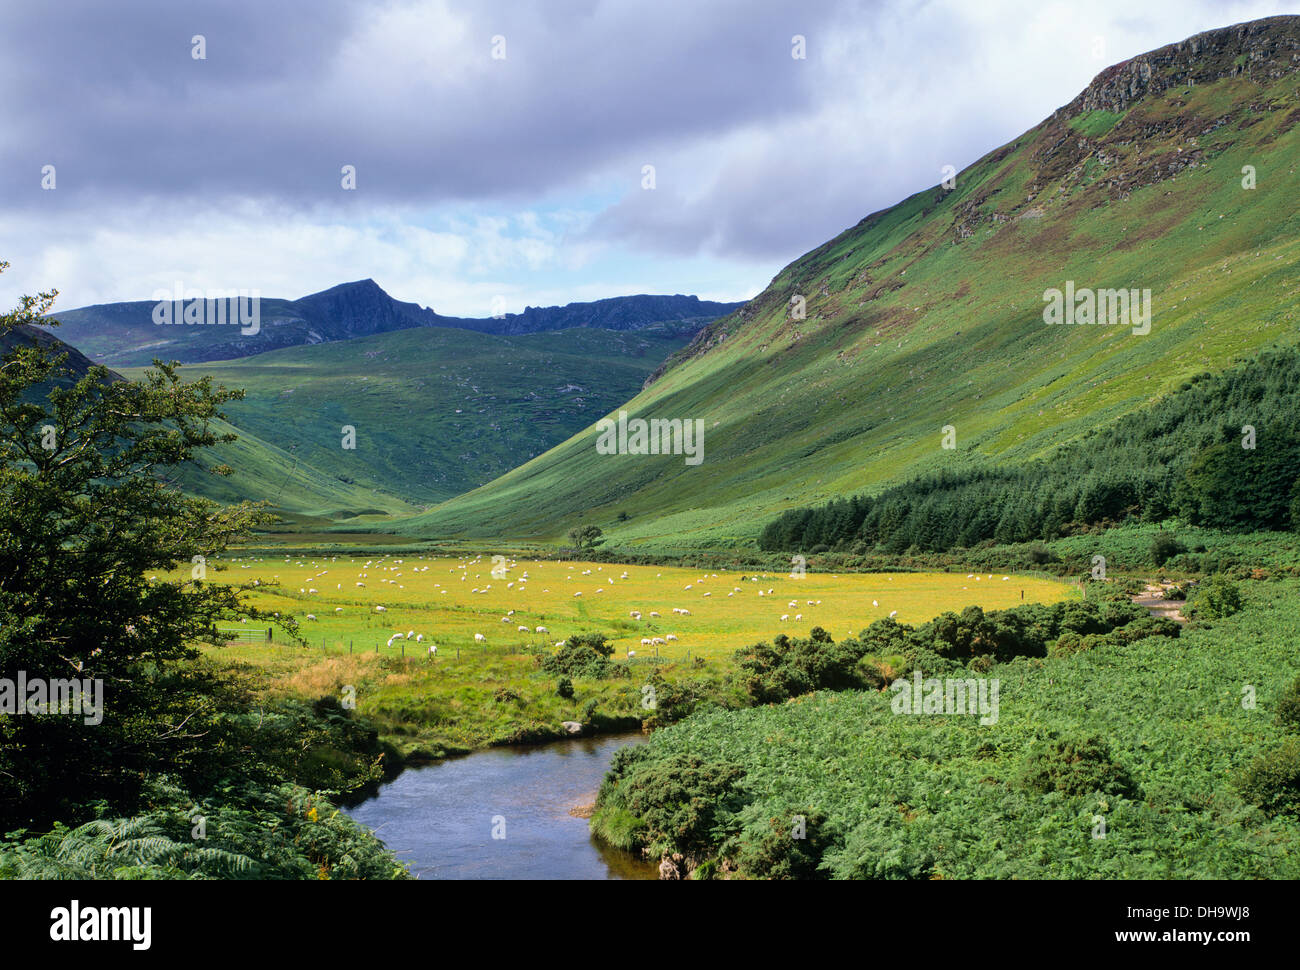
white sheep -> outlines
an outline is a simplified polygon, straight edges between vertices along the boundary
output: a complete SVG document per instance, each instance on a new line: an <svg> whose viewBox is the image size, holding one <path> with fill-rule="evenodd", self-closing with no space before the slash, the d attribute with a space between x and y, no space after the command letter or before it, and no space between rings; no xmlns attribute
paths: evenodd
<svg viewBox="0 0 1300 970"><path fill-rule="evenodd" d="M781 623L789 620L789 615L787 614L783 614L780 618Z"/></svg>
<svg viewBox="0 0 1300 970"><path fill-rule="evenodd" d="M313 614L307 614L305 619L314 621L318 618Z"/></svg>
<svg viewBox="0 0 1300 970"><path fill-rule="evenodd" d="M375 612L386 612L386 607L380 605L375 607Z"/></svg>
<svg viewBox="0 0 1300 970"><path fill-rule="evenodd" d="M665 638L667 642L670 641L674 642L678 640L677 636L673 634L667 634Z"/></svg>
<svg viewBox="0 0 1300 970"><path fill-rule="evenodd" d="M801 613L797 614L796 613L795 620L797 621L801 621L803 617Z"/></svg>
<svg viewBox="0 0 1300 970"><path fill-rule="evenodd" d="M889 614L889 618L893 618L897 616L897 610L893 611Z"/></svg>
<svg viewBox="0 0 1300 970"><path fill-rule="evenodd" d="M640 642L642 646L652 646L651 638L641 638Z"/></svg>
<svg viewBox="0 0 1300 970"><path fill-rule="evenodd" d="M530 632L528 627L523 625L517 626L517 631L520 632L526 633Z"/></svg>
<svg viewBox="0 0 1300 970"><path fill-rule="evenodd" d="M537 634L549 634L550 631L544 626L539 626L534 629Z"/></svg>
<svg viewBox="0 0 1300 970"><path fill-rule="evenodd" d="M481 633L477 633L473 636L476 642L485 642L486 638Z"/></svg>

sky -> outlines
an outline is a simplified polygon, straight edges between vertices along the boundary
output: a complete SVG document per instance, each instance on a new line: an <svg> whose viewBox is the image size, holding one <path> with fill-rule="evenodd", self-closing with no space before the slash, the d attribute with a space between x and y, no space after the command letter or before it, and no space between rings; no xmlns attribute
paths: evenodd
<svg viewBox="0 0 1300 970"><path fill-rule="evenodd" d="M960 170L1069 103L1102 68L1202 30L1298 10L1255 0L1092 0L1075 3L943 0L550 0L536 4L491 0L220 0L50 0L34 3L0 0L0 259L12 264L0 278L0 308L10 309L23 294L57 288L59 308L150 297L160 287L243 289L291 299L349 280L373 278L393 296L451 315L474 316L636 293L694 293L705 299L742 300L756 295L782 267L867 215L941 181L946 164Z"/></svg>

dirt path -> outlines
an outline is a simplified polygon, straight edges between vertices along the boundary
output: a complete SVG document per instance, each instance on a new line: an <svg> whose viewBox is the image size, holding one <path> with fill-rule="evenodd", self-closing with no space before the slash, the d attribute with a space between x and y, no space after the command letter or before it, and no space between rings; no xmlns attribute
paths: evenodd
<svg viewBox="0 0 1300 970"><path fill-rule="evenodd" d="M1163 598L1164 590L1173 585L1172 583L1156 584L1148 583L1143 594L1132 597L1133 601L1147 609L1153 616L1169 618L1180 624L1184 624L1188 621L1182 616L1180 609L1185 601L1181 600L1167 600Z"/></svg>

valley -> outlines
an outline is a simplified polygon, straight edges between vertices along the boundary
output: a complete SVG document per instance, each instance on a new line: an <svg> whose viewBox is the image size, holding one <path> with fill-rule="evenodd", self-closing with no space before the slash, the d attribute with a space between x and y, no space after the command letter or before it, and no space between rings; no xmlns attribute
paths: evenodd
<svg viewBox="0 0 1300 970"><path fill-rule="evenodd" d="M16 709L0 716L0 879L177 879L642 878L709 880L1289 880L1300 878L1300 217L1300 17L1283 16L1203 32L1107 66L1070 101L1004 144L985 138L971 162L790 259L747 301L639 293L609 228L639 218L648 248L688 232L669 218L677 187L620 201L585 183L565 207L539 194L524 211L398 234L427 262L402 276L422 287L438 259L467 261L449 297L475 307L502 264L521 266L517 292L589 294L608 278L613 296L484 317L450 316L391 296L369 277L233 314L245 327L188 325L140 299L56 311L49 291L0 316L0 663L37 679L68 672L106 686L96 732ZM734 293L726 259L694 241L700 294ZM730 229L758 247L763 221Z"/></svg>

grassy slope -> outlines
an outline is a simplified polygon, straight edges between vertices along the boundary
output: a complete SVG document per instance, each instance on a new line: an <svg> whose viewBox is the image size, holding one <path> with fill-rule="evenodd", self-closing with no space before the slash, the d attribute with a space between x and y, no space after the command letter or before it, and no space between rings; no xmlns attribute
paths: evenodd
<svg viewBox="0 0 1300 970"><path fill-rule="evenodd" d="M307 347L289 348L235 361L187 365L197 373L212 374L220 384L245 388L246 398L225 409L242 438L233 445L217 449L212 459L230 464L236 475L221 481L189 474L183 485L227 501L239 498L266 499L291 512L331 515L368 510L400 514L478 486L564 438L640 388L649 374L686 340L656 329L628 332L581 329L504 338L447 328L420 328ZM341 449L343 425L356 427L356 450Z"/></svg>
<svg viewBox="0 0 1300 970"><path fill-rule="evenodd" d="M1293 77L1263 84L1241 77L1146 97L1117 118L1062 112L959 174L956 191L927 190L871 217L785 268L750 306L708 328L714 347L687 359L627 405L632 415L705 419L705 462L694 469L677 457L597 456L592 428L497 480L405 523L407 535L556 539L578 520L596 522L621 543L653 548L747 544L774 513L973 458L1020 459L1042 455L1079 434L1169 392L1194 373L1222 368L1266 345L1295 342L1300 218L1294 206L1297 104ZM1045 326L1041 293L1072 279L1080 286L1151 288L1155 320L1149 336L1133 336L1126 328ZM785 307L795 293L808 297L807 320L791 321ZM941 427L956 426L958 450L940 450ZM1242 189L1241 169L1249 163L1258 173L1257 189ZM620 509L633 515L625 526L614 521Z"/></svg>

